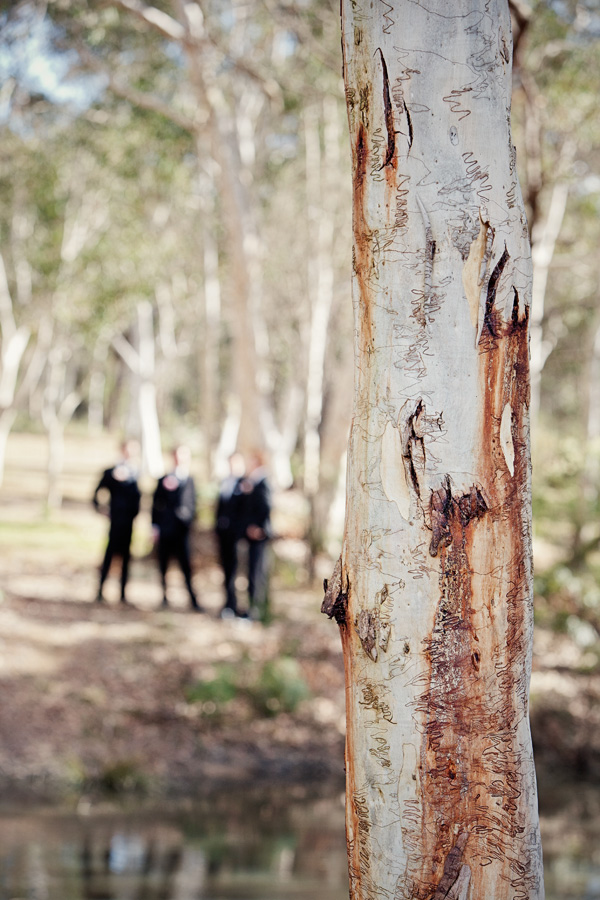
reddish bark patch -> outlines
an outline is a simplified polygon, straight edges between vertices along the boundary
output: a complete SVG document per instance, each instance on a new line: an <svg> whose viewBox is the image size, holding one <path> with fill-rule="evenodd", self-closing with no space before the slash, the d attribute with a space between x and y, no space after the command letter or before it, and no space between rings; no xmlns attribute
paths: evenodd
<svg viewBox="0 0 600 900"><path fill-rule="evenodd" d="M356 276L359 293L360 344L363 351L368 353L373 347L371 296L370 281L373 268L372 234L367 222L365 209L366 205L365 193L367 188L366 179L369 154L367 130L361 120L358 127L354 150L353 220L354 243L353 248L353 266Z"/></svg>
<svg viewBox="0 0 600 900"><path fill-rule="evenodd" d="M527 660L530 617L529 516L523 504L528 494L529 470L528 433L529 374L528 363L528 312L519 313L519 299L516 290L510 318L506 321L495 305L498 282L509 259L506 252L496 265L488 286L488 303L480 343L480 390L485 398L482 415L479 469L480 483L458 498L453 496L449 478L430 497L429 522L432 533L430 554L440 559L440 597L431 634L424 644L429 670L425 687L416 704L424 729L420 765L423 805L420 827L421 853L408 863L412 876L409 889L414 900L439 900L447 895L465 862L472 870L473 890L485 883L487 868L510 885L510 896L526 897L537 890L537 848L531 834L529 790L531 786L530 749L524 741L527 706ZM514 476L508 468L499 436L502 413L507 403L512 409L511 434L515 451ZM457 834L462 839L459 855Z"/></svg>

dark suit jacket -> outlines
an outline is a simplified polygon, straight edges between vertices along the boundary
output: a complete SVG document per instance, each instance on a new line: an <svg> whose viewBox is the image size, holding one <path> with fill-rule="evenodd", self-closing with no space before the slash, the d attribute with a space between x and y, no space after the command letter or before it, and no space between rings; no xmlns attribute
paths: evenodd
<svg viewBox="0 0 600 900"><path fill-rule="evenodd" d="M100 506L98 495L101 490L105 489L109 491L110 496L109 513L112 524L121 521L130 524L139 512L141 495L135 476L126 466L119 464L113 468L105 470L99 483L94 492L93 501L94 507L98 510Z"/></svg>
<svg viewBox="0 0 600 900"><path fill-rule="evenodd" d="M189 476L180 480L174 473L170 473L159 480L153 497L152 514L152 524L159 528L161 539L176 536L187 532L191 526L196 516L196 493L193 478Z"/></svg>
<svg viewBox="0 0 600 900"><path fill-rule="evenodd" d="M243 477L237 478L231 476L222 482L215 513L215 528L218 534L237 539L243 535L245 526L243 514L244 495L242 491Z"/></svg>
<svg viewBox="0 0 600 900"><path fill-rule="evenodd" d="M271 525L270 521L271 503L271 496L269 486L265 476L256 482L254 482L250 479L245 479L245 485L250 487L249 493L245 493L243 507L244 533L250 524L260 527L265 533L265 538L271 537Z"/></svg>

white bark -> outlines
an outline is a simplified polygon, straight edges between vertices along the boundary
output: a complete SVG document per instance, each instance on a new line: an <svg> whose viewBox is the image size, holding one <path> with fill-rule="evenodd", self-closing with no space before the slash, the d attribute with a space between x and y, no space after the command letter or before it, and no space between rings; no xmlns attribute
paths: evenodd
<svg viewBox="0 0 600 900"><path fill-rule="evenodd" d="M30 330L23 326L17 327L14 314L12 297L10 291L3 257L0 252L0 336L1 340L0 359L0 487L3 481L7 439L16 417L15 403L18 377L23 357L30 338Z"/></svg>
<svg viewBox="0 0 600 900"><path fill-rule="evenodd" d="M327 181L324 173L331 175L337 171L339 160L339 133L337 127L337 105L332 101L325 106L325 151L322 159L319 130L319 118L314 109L308 109L305 115L305 134L308 206L311 245L309 243L309 288L311 295L311 316L309 337L304 460L304 490L309 497L314 497L319 488L320 458L320 441L319 430L323 406L324 368L334 284L333 259L334 221L333 210L326 191Z"/></svg>
<svg viewBox="0 0 600 900"><path fill-rule="evenodd" d="M342 556L327 592L323 609L340 622L347 676L347 826L352 900L440 900L444 897L537 900L544 895L528 705L532 627L528 350L531 259L510 134L511 35L507 0L459 0L450 6L443 2L342 0L343 50L354 176L354 297L356 336L355 402L349 454L347 511Z"/></svg>

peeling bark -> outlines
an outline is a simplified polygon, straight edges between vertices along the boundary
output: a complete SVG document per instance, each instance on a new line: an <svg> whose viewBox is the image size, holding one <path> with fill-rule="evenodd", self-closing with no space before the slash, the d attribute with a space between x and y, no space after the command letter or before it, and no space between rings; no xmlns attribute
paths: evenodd
<svg viewBox="0 0 600 900"><path fill-rule="evenodd" d="M355 317L355 401L349 453L346 522L342 554L326 592L323 610L340 624L346 671L347 721L347 835L352 900L475 900L540 900L544 897L535 782L528 718L532 625L528 337L532 263L510 132L510 19L506 0L461 0L451 8L440 2L342 0L345 84L353 159L353 293Z"/></svg>

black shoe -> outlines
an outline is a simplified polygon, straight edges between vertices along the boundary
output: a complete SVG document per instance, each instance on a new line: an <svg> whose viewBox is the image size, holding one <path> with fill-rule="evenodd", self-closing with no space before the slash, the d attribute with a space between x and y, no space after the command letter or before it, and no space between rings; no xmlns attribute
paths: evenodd
<svg viewBox="0 0 600 900"><path fill-rule="evenodd" d="M128 604L128 601L125 596L121 596L120 601L123 604Z"/></svg>
<svg viewBox="0 0 600 900"><path fill-rule="evenodd" d="M169 606L168 601L166 596L163 596L163 598L161 604L161 608L166 608Z"/></svg>
<svg viewBox="0 0 600 900"><path fill-rule="evenodd" d="M99 603L103 603L104 602L104 598L100 589L96 597L95 602Z"/></svg>

